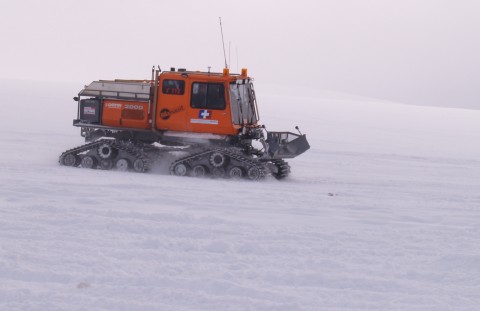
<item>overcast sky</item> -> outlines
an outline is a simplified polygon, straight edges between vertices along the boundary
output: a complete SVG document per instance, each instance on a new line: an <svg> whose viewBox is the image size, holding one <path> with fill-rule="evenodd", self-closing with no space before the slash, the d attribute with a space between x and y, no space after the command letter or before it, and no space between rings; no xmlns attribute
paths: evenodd
<svg viewBox="0 0 480 311"><path fill-rule="evenodd" d="M79 82L79 86L97 79L128 78L150 78L151 65L159 65L164 69L171 67L184 67L191 70L221 70L224 63L218 16L222 17L224 36L231 69L247 67L259 86L265 83L283 85L293 84L415 104L480 108L480 0L319 0L275 1L225 0L211 1L81 0L6 1L0 0L0 78Z"/></svg>

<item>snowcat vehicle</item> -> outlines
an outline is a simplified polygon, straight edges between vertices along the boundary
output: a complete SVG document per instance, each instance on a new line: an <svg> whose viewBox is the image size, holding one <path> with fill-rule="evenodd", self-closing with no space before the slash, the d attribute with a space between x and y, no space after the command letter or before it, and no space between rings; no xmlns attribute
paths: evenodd
<svg viewBox="0 0 480 311"><path fill-rule="evenodd" d="M85 138L86 144L63 152L59 158L60 165L88 168L131 170L137 172L147 172L156 164L163 166L167 165L171 174L179 176L242 178L253 180L261 179L270 174L279 180L289 175L291 166L284 160L296 157L310 148L305 135L288 132L270 132L260 124L254 88L246 69L242 69L241 74L230 74L227 67L220 73L179 70L162 71L152 69L152 80L104 80L94 81L81 90L74 100L78 102L77 119L73 120L73 125L81 128L81 136Z"/></svg>

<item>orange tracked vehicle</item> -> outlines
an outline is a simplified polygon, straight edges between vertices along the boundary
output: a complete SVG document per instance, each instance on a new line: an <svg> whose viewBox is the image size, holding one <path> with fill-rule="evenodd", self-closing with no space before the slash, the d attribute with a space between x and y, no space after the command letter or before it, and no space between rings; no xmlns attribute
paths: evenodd
<svg viewBox="0 0 480 311"><path fill-rule="evenodd" d="M170 173L179 176L207 176L233 178L261 179L270 174L279 179L285 178L290 172L290 167L284 159L296 157L310 148L305 135L288 132L270 132L260 125L256 99L252 81L244 68L240 74L230 74L227 68L221 73L190 71L172 68L168 71L152 70L152 80L96 80L81 90L74 100L78 102L78 114L72 125L82 128L81 133L87 144L65 151L58 159L61 165L89 168L132 170L138 172L147 172L155 163L168 164Z"/></svg>

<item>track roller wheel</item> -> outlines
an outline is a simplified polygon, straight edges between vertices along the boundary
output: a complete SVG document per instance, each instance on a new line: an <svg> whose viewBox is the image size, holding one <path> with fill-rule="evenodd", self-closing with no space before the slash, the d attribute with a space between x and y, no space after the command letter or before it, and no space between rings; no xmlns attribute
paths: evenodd
<svg viewBox="0 0 480 311"><path fill-rule="evenodd" d="M233 179L240 179L242 178L244 174L242 168L237 166L233 166L235 167L230 168L228 172L228 176Z"/></svg>
<svg viewBox="0 0 480 311"><path fill-rule="evenodd" d="M254 166L252 167L250 167L247 172L247 175L250 180L259 180L261 176L261 174L260 169Z"/></svg>
<svg viewBox="0 0 480 311"><path fill-rule="evenodd" d="M111 158L114 152L113 149L109 144L105 143L104 143L99 146L98 145L97 152L98 154L101 159L106 159Z"/></svg>
<svg viewBox="0 0 480 311"><path fill-rule="evenodd" d="M144 160L139 158L133 162L133 170L140 173L145 171L146 170L146 166Z"/></svg>
<svg viewBox="0 0 480 311"><path fill-rule="evenodd" d="M62 164L66 166L78 166L80 162L79 159L79 157L73 154L68 154L64 156L62 160Z"/></svg>
<svg viewBox="0 0 480 311"><path fill-rule="evenodd" d="M99 165L100 163L100 168L104 170L110 170L113 166L113 161L110 159L101 159Z"/></svg>
<svg viewBox="0 0 480 311"><path fill-rule="evenodd" d="M128 160L124 158L121 158L117 160L115 164L116 169L120 171L126 171L128 170L130 165Z"/></svg>
<svg viewBox="0 0 480 311"><path fill-rule="evenodd" d="M191 176L192 175L194 177L205 177L207 174L207 170L205 166L203 165L197 165L192 168Z"/></svg>
<svg viewBox="0 0 480 311"><path fill-rule="evenodd" d="M81 161L81 166L84 168L88 168L90 169L95 168L96 164L96 159L94 157L90 156L84 156Z"/></svg>
<svg viewBox="0 0 480 311"><path fill-rule="evenodd" d="M188 168L186 164L182 163L177 163L173 168L173 174L177 176L183 176L187 175L188 171Z"/></svg>
<svg viewBox="0 0 480 311"><path fill-rule="evenodd" d="M215 151L217 152L213 152L210 156L209 161L212 166L216 168L222 167L226 164L227 160L227 157L223 154L221 152Z"/></svg>

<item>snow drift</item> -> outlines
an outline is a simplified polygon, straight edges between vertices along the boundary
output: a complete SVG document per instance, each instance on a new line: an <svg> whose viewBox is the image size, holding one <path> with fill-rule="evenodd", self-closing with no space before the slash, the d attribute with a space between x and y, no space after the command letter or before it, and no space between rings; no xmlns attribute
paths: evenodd
<svg viewBox="0 0 480 311"><path fill-rule="evenodd" d="M312 148L303 155L290 161L292 174L289 180L253 182L184 178L160 174L140 174L81 169L58 166L58 157L64 150L83 143L78 129L70 126L77 107L71 99L81 87L59 83L2 81L0 88L0 182L0 309L5 310L474 310L480 303L480 219L480 145L480 111L445 108L411 106L314 90L286 90L278 86L256 86L261 120L270 130L293 129L296 124L306 134Z"/></svg>

